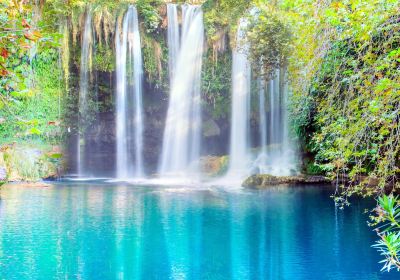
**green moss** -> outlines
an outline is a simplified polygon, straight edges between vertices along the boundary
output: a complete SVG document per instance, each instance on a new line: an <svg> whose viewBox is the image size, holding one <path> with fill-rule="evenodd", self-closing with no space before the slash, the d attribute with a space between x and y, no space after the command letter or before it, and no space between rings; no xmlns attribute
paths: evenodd
<svg viewBox="0 0 400 280"><path fill-rule="evenodd" d="M168 79L168 50L164 37L160 35L154 35L142 34L142 41L143 49L142 47L144 69L148 83L157 88L167 90L169 82Z"/></svg>

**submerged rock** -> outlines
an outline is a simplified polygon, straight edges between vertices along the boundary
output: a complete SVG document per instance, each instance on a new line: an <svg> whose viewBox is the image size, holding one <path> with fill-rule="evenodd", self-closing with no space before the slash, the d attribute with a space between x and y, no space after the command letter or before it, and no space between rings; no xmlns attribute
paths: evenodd
<svg viewBox="0 0 400 280"><path fill-rule="evenodd" d="M257 189L262 189L267 188L271 186L287 184L315 184L330 183L331 181L327 178L323 176L310 176L306 175L290 176L275 176L267 174L256 174L258 175L253 175L247 178L241 185L246 188Z"/></svg>

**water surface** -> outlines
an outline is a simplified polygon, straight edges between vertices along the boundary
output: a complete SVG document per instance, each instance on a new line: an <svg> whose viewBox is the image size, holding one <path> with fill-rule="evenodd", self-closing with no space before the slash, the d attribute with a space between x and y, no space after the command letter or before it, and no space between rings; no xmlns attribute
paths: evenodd
<svg viewBox="0 0 400 280"><path fill-rule="evenodd" d="M363 211L373 206L373 202L357 201L343 211L335 209L330 195L332 191L326 187L308 187L276 188L265 191L229 191L222 189L167 187L151 187L79 182L81 183L57 183L48 188L8 186L1 190L0 211L0 279L231 279L399 279L400 273L380 273L379 254L371 247L376 237L366 223L368 217Z"/></svg>

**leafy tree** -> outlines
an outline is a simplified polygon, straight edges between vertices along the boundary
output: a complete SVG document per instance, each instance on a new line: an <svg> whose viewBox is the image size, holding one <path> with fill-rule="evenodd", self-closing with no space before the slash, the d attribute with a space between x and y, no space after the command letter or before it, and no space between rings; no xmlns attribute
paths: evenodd
<svg viewBox="0 0 400 280"><path fill-rule="evenodd" d="M256 9L254 9L254 14L249 16L250 25L247 34L250 47L250 52L253 68L253 73L264 78L266 80L272 79L276 69L282 68L286 66L289 56L291 48L291 36L289 27L285 24L283 19L272 5L261 5Z"/></svg>

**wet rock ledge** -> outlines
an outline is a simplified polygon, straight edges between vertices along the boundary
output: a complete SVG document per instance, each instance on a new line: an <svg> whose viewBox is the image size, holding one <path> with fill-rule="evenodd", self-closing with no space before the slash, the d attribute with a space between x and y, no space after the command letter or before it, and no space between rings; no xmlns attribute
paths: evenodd
<svg viewBox="0 0 400 280"><path fill-rule="evenodd" d="M321 184L332 183L327 177L321 176L302 175L294 176L275 176L267 174L256 174L258 175L253 175L247 178L242 184L243 187L251 189L264 189L272 186L290 184Z"/></svg>

